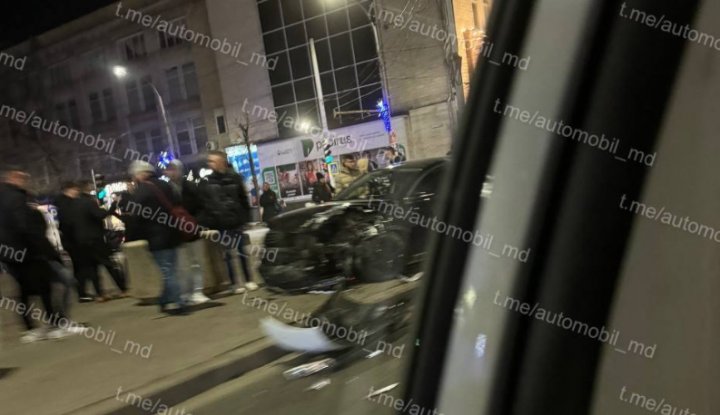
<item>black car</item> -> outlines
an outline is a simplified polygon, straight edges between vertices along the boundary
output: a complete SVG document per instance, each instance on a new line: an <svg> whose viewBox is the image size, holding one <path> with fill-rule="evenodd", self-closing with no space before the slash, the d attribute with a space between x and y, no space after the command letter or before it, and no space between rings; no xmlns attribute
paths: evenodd
<svg viewBox="0 0 720 415"><path fill-rule="evenodd" d="M362 176L337 195L334 201L285 213L271 220L265 242L267 249L276 248L278 253L274 260L263 259L260 271L268 287L293 292L299 292L328 287L344 282L378 282L418 273L429 228L426 224L435 216L433 200L448 162L444 157L409 162L371 172Z"/></svg>

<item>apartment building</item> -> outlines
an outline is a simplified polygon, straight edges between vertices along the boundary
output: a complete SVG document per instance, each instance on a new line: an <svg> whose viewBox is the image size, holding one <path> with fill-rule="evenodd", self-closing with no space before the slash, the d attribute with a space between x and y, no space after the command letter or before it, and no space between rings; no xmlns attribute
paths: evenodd
<svg viewBox="0 0 720 415"><path fill-rule="evenodd" d="M462 84L456 46L446 40L455 30L451 3L395 0L129 0L115 3L28 40L7 50L15 56L28 56L23 71L0 67L0 104L58 122L76 133L61 135L0 115L0 162L12 162L30 168L40 189L56 187L63 179L90 178L90 171L119 177L132 160L140 158L155 162L162 151L169 151L190 165L200 164L204 151L244 143L246 130L251 141L259 144L296 138L305 134L293 125L248 110L256 107L302 121L305 126L320 126L319 101L312 74L309 41L314 40L329 128L366 134L369 123L379 123L375 105L385 97L411 158L438 156L448 153L462 96ZM80 133L112 142L111 152L78 139ZM417 22L434 27L433 33L416 30ZM398 16L412 24L398 25Z"/></svg>

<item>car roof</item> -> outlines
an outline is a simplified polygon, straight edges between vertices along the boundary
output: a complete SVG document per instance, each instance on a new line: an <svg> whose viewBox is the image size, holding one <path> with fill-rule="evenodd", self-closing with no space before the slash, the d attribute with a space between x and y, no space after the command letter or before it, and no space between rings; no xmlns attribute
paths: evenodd
<svg viewBox="0 0 720 415"><path fill-rule="evenodd" d="M436 158L430 158L418 160L407 161L402 163L387 167L386 168L401 170L424 170L435 166L439 164L448 163L450 158L444 157L438 157Z"/></svg>

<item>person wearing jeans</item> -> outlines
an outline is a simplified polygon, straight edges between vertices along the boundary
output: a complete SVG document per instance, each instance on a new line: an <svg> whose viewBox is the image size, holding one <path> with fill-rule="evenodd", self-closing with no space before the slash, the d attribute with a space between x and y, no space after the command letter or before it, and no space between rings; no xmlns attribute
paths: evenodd
<svg viewBox="0 0 720 415"><path fill-rule="evenodd" d="M203 255L204 241L197 240L183 243L179 248L179 255L186 259L185 266L178 269L178 273L180 277L181 296L185 302L191 305L202 304L210 300L203 293L204 280L201 261ZM195 216L200 208L201 202L197 194L197 186L185 178L183 163L179 160L171 160L164 172L165 176L169 178L169 184L173 191L174 195L189 214Z"/></svg>
<svg viewBox="0 0 720 415"><path fill-rule="evenodd" d="M163 281L163 290L159 299L160 311L171 314L186 314L186 304L181 300L177 272L177 248L182 244L181 235L177 226L177 220L173 216L171 210L179 204L169 184L157 178L154 167L145 161L134 161L130 167L129 172L136 185L129 201L124 204L128 213L122 216L133 223L127 236L127 241L146 240L150 251L161 272Z"/></svg>
<svg viewBox="0 0 720 415"><path fill-rule="evenodd" d="M202 178L198 186L199 198L202 202L197 218L200 225L207 229L220 232L221 238L227 240L228 235L232 241L240 234L245 224L249 221L250 213L250 205L243 178L232 169L228 162L227 154L221 151L209 151L207 158L207 166L213 172ZM231 291L237 295L257 288L257 284L247 281L241 283L233 271L233 257L246 243L244 235L239 249L232 246L225 246L225 260L227 265L232 286ZM240 252L240 262L246 277L249 281L250 276L247 258L244 252Z"/></svg>
<svg viewBox="0 0 720 415"><path fill-rule="evenodd" d="M180 288L175 273L177 266L177 249L165 249L153 251L151 253L161 272L163 283L163 290L159 299L159 303L163 311L169 310L172 304L183 305L180 294Z"/></svg>
<svg viewBox="0 0 720 415"><path fill-rule="evenodd" d="M248 244L248 237L243 231L238 230L234 231L222 231L230 236L232 241L241 241L237 247L229 246L225 247L224 257L230 280L233 287L241 287L235 293L242 293L245 289L252 290L257 289L257 285L251 281L251 277L249 259L245 249ZM240 265L244 278L239 279L243 282L239 282L235 272L234 261L234 256L238 257Z"/></svg>

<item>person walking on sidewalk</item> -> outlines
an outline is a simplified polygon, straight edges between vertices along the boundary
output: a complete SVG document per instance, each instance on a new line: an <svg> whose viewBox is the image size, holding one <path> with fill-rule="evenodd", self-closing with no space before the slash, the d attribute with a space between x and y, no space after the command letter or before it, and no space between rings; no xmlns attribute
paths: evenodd
<svg viewBox="0 0 720 415"><path fill-rule="evenodd" d="M232 170L227 159L227 154L221 151L210 151L207 158L207 164L212 173L201 180L199 184L199 192L202 202L202 208L197 217L199 224L209 229L219 231L234 241L238 239L241 241L238 247L226 246L225 259L232 286L233 293L240 294L248 290L257 289L257 284L250 281L250 267L244 249L247 244L247 237L244 233L242 228L249 221L250 209L248 197L242 177ZM238 252L240 262L246 281L243 288L242 281L237 278L234 271L233 258Z"/></svg>
<svg viewBox="0 0 720 415"><path fill-rule="evenodd" d="M191 305L203 304L211 300L203 294L204 279L201 264L204 246L204 241L200 239L184 243L179 248L178 255L182 256L187 259L188 266L177 270L180 278L181 296L185 302ZM201 204L197 192L197 186L184 178L184 164L179 160L171 160L164 173L168 178L175 197L191 216L196 216L200 209Z"/></svg>
<svg viewBox="0 0 720 415"><path fill-rule="evenodd" d="M263 192L260 198L260 205L263 209L262 217L262 221L266 223L271 219L276 216L281 212L281 207L276 194L271 188L269 183L265 182L263 185Z"/></svg>
<svg viewBox="0 0 720 415"><path fill-rule="evenodd" d="M181 243L181 238L176 221L173 227L171 209L179 204L169 184L158 179L153 166L143 161L134 161L129 168L129 173L135 184L135 189L132 195L132 200L128 202L135 225L135 231L129 236L129 240L146 240L150 251L161 272L163 281L163 289L159 299L160 310L169 314L185 314L187 310L186 304L182 301L177 274L177 249ZM152 217L142 212L153 212ZM139 207L139 212L133 209Z"/></svg>
<svg viewBox="0 0 720 415"><path fill-rule="evenodd" d="M44 226L38 226L38 220L44 222L41 212L35 213L28 204L28 194L31 176L19 168L9 167L0 172L0 262L5 263L10 275L18 282L20 297L17 312L22 307L20 314L27 331L20 337L21 342L32 342L49 338L59 338L71 333L59 328L59 320L65 316L55 309L52 301L51 283L54 272L48 260L60 260L59 256L46 236ZM34 304L29 303L30 295L39 295L45 310L45 316L37 319ZM34 319L41 320L49 326L50 330L35 327Z"/></svg>
<svg viewBox="0 0 720 415"><path fill-rule="evenodd" d="M74 242L77 250L79 282L78 290L81 301L87 301L92 300L85 291L87 280L91 281L95 289L97 302L103 302L109 299L102 290L98 269L100 265L104 266L121 292L120 297L127 297L127 288L124 273L111 257L112 249L105 240L105 219L115 211L115 204L108 210L102 209L92 193L93 187L91 182L85 181L80 184L82 193L75 202L75 213L72 218Z"/></svg>

